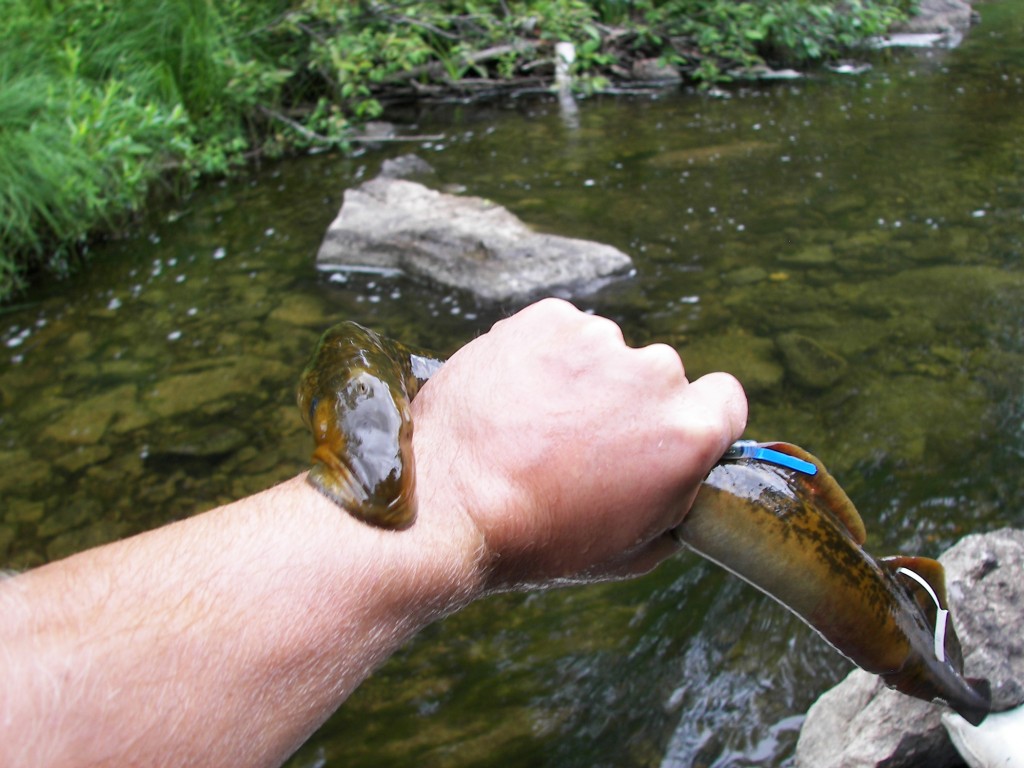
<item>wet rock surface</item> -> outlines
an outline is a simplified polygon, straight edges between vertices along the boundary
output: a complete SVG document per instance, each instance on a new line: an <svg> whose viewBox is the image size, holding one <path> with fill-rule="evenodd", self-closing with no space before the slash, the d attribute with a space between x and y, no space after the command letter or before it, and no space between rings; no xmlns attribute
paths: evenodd
<svg viewBox="0 0 1024 768"><path fill-rule="evenodd" d="M886 688L878 677L855 669L844 681L820 697L809 711L798 742L795 761L798 768L909 768L926 765L938 768L963 764L942 723L943 707L904 696ZM1024 704L1024 639L1018 629L1024 625L1024 530L1004 529L990 533L967 536L939 558L945 568L950 609L965 655L965 675L988 678L993 687L993 706L998 712Z"/></svg>
<svg viewBox="0 0 1024 768"><path fill-rule="evenodd" d="M592 291L614 276L624 274L632 265L631 259L616 248L601 243L536 232L503 207L482 198L443 193L406 179L379 177L346 191L342 208L327 232L316 259L320 269L396 270L470 292L487 301L506 301L554 292L570 295Z"/></svg>

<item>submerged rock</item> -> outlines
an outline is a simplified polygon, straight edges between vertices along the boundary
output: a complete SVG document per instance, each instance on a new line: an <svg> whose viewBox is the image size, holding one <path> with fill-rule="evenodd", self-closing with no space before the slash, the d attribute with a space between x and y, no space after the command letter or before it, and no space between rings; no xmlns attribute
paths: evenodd
<svg viewBox="0 0 1024 768"><path fill-rule="evenodd" d="M223 402L226 407L234 407L239 397L243 397L250 393L254 387L286 380L291 372L288 366L276 360L249 355L219 357L197 370L167 374L142 393L143 404L158 417L172 419L205 407L204 413L209 413L211 404Z"/></svg>
<svg viewBox="0 0 1024 768"><path fill-rule="evenodd" d="M842 378L848 367L846 360L813 339L802 334L791 332L780 334L775 341L783 359L787 375L800 386L814 390L825 389L835 384Z"/></svg>
<svg viewBox="0 0 1024 768"><path fill-rule="evenodd" d="M703 336L682 348L680 352L685 362L688 376L695 377L716 370L729 371L741 381L746 392L752 396L775 388L782 382L784 371L775 358L773 342L769 339L748 334L738 329L728 329L723 334Z"/></svg>
<svg viewBox="0 0 1024 768"><path fill-rule="evenodd" d="M941 722L944 707L914 699L887 689L878 677L857 669L838 685L821 696L810 709L799 738L796 753L796 768L910 768L923 765L938 768L963 764ZM1007 529L966 537L938 559L945 565L950 609L965 655L965 674L989 678L992 685L994 710L1005 710L1024 703L1024 640L1018 628L1024 625L1024 530Z"/></svg>
<svg viewBox="0 0 1024 768"><path fill-rule="evenodd" d="M44 436L50 440L75 445L94 445L100 442L112 421L132 408L136 398L137 391L134 384L125 384L99 394L80 400L57 418L43 430Z"/></svg>
<svg viewBox="0 0 1024 768"><path fill-rule="evenodd" d="M330 226L317 255L317 266L324 270L339 269L381 271L400 270L456 288L467 290L486 300L519 299L557 289L577 293L594 289L613 275L624 273L633 264L628 256L610 245L535 232L505 208L483 198L445 194L409 180L378 177L346 192L340 213Z"/></svg>

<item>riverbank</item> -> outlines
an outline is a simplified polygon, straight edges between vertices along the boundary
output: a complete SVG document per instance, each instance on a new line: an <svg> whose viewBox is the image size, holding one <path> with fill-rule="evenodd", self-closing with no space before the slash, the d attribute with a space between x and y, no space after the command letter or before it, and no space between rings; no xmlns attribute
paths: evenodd
<svg viewBox="0 0 1024 768"><path fill-rule="evenodd" d="M314 2L165 0L156 4L134 0L113 4L97 0L66 0L40 8L26 0L11 0L0 26L5 45L0 54L0 174L7 181L0 195L4 224L0 232L0 301L8 301L29 278L48 279L67 274L88 255L90 241L122 231L148 204L188 194L200 178L231 174L256 159L316 149L351 149L363 124L380 116L393 101L447 96L478 97L513 88L550 88L554 74L554 43L565 40L575 44L574 86L582 92L602 91L623 83L673 76L704 85L729 79L738 70L766 63L804 63L826 60L884 31L908 12L909 0L874 0L851 4L840 15L830 3L795 3L773 0L737 4L723 0L624 1L534 0L482 8L471 2L447 3L443 13L433 4L419 2L322 4Z"/></svg>

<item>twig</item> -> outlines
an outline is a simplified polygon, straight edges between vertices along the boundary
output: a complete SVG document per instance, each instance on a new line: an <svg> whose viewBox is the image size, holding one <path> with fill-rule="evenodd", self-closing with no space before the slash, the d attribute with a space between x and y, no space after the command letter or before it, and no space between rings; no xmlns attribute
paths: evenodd
<svg viewBox="0 0 1024 768"><path fill-rule="evenodd" d="M282 114L263 105L258 106L259 111L268 117L283 123L296 131L308 139L321 143L331 145L338 143L329 137L319 134L307 128L300 123Z"/></svg>
<svg viewBox="0 0 1024 768"><path fill-rule="evenodd" d="M529 41L517 41L513 43L500 45L489 48L467 55L463 59L463 63L473 65L496 59L510 53L518 53L537 48L537 43ZM409 79L413 79L424 74L432 74L444 67L440 62L430 62L430 63L399 72L382 79L379 83L385 85Z"/></svg>
<svg viewBox="0 0 1024 768"><path fill-rule="evenodd" d="M355 136L348 139L352 142L369 143L403 142L426 141L440 141L446 138L444 134L429 134L425 135L415 135L393 136L382 137L366 136Z"/></svg>

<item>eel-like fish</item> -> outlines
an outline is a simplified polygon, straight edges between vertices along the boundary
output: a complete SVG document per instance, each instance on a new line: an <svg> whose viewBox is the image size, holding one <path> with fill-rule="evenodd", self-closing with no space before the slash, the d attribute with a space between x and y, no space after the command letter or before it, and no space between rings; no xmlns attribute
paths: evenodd
<svg viewBox="0 0 1024 768"><path fill-rule="evenodd" d="M409 403L423 384L444 362L430 356L417 354L400 344L354 322L343 322L325 331L300 378L296 399L303 419L314 435L313 467L308 476L310 483L353 515L379 527L399 529L409 526L415 518L415 470L412 453L412 422Z"/></svg>
<svg viewBox="0 0 1024 768"><path fill-rule="evenodd" d="M889 687L923 700L942 699L973 725L981 722L990 710L990 688L987 680L964 678L962 653L947 607L944 569L938 561L921 557L889 557L876 559L864 550L865 527L853 503L817 458L794 445L783 443L736 444L706 477L687 516L673 533L694 552L714 562L771 596L802 619L842 654L864 670L879 675Z"/></svg>
<svg viewBox="0 0 1024 768"><path fill-rule="evenodd" d="M901 692L925 700L942 699L973 725L981 722L990 710L989 683L962 677L962 652L947 610L944 572L938 561L914 557L874 558L862 548L867 533L855 506L817 458L787 443L737 443L708 474L685 521L671 533L689 548L760 589L800 617L843 655ZM425 381L444 364L441 359L415 352L356 323L344 322L325 331L299 381L298 405L316 443L309 482L356 517L376 526L396 529L410 526L416 517L410 403Z"/></svg>

